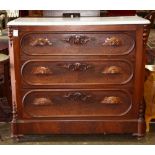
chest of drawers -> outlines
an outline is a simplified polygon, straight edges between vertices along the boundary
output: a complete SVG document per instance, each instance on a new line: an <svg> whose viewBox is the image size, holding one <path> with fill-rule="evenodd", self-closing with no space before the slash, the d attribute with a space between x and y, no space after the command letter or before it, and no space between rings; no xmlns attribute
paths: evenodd
<svg viewBox="0 0 155 155"><path fill-rule="evenodd" d="M117 21L115 25L111 23L107 24L102 17L99 22L85 23L81 23L82 19L68 22L62 20L57 23L54 21L48 22L43 21L35 23L34 19L18 19L9 23L10 50L11 64L11 70L13 95L13 111L12 132L14 136L29 134L82 134L105 133L131 133L138 136L143 136L145 132L145 123L143 115L144 114L143 95L144 67L143 34L143 25L149 23L148 21L137 17L132 17L133 23L128 24L123 22L119 23L120 18L113 18ZM141 22L136 24L137 19ZM32 22L27 22L28 20Z"/></svg>

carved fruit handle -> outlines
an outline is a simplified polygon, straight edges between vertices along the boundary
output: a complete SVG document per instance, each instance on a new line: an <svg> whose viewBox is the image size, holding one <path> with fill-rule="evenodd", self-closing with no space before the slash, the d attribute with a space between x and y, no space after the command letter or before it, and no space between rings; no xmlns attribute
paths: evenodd
<svg viewBox="0 0 155 155"><path fill-rule="evenodd" d="M67 43L79 45L83 45L87 43L89 40L90 42L90 38L86 36L74 35L73 35L69 37L64 39L63 40L67 42Z"/></svg>
<svg viewBox="0 0 155 155"><path fill-rule="evenodd" d="M102 72L102 74L121 74L122 73L122 69L120 67L116 66L109 66L111 67L106 67Z"/></svg>
<svg viewBox="0 0 155 155"><path fill-rule="evenodd" d="M53 104L51 100L51 99L43 97L39 98L35 98L32 103L33 105L38 106L45 106Z"/></svg>
<svg viewBox="0 0 155 155"><path fill-rule="evenodd" d="M108 37L108 39L107 37L102 45L105 46L120 46L122 44L121 40L116 37Z"/></svg>
<svg viewBox="0 0 155 155"><path fill-rule="evenodd" d="M81 93L83 92L71 92L63 96L69 100L80 101L86 101L93 96L90 96L92 95Z"/></svg>
<svg viewBox="0 0 155 155"><path fill-rule="evenodd" d="M104 99L100 102L103 104L119 104L123 102L121 100L120 97L114 96L107 96L109 97L104 97Z"/></svg>
<svg viewBox="0 0 155 155"><path fill-rule="evenodd" d="M51 75L52 73L52 71L47 67L43 66L39 66L34 68L33 67L32 74L37 75Z"/></svg>
<svg viewBox="0 0 155 155"><path fill-rule="evenodd" d="M51 46L52 44L53 43L49 41L48 38L38 38L30 44L32 45L30 46Z"/></svg>

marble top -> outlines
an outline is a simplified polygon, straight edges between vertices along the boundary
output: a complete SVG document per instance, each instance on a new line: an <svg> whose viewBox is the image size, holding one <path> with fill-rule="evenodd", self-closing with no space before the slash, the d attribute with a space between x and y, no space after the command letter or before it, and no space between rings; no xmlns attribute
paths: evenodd
<svg viewBox="0 0 155 155"><path fill-rule="evenodd" d="M136 16L120 16L118 17L89 17L71 18L31 18L33 17L25 18L18 18L14 20L9 22L7 25L14 26L39 26L58 25L114 25L131 24L148 24L150 23L149 20L147 20L143 18Z"/></svg>
<svg viewBox="0 0 155 155"><path fill-rule="evenodd" d="M1 62L5 61L9 59L9 56L4 54L1 54L0 52L0 62Z"/></svg>

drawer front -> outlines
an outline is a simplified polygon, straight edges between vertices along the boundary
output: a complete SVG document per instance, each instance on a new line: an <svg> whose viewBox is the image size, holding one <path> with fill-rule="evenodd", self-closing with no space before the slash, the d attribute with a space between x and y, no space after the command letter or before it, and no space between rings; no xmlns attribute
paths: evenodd
<svg viewBox="0 0 155 155"><path fill-rule="evenodd" d="M125 84L132 80L133 74L133 64L126 60L105 60L75 61L53 61L29 60L31 61L26 61L23 65L21 70L22 78L27 84L32 85L49 85L47 86L54 85L77 85L82 84L80 85L89 84Z"/></svg>
<svg viewBox="0 0 155 155"><path fill-rule="evenodd" d="M24 112L30 116L35 117L58 117L89 116L122 116L128 113L132 106L132 98L128 92L124 90L103 90L99 89L91 90L71 90L65 89L61 90L53 89L54 90L48 89L44 89L40 90L33 90L26 92L28 93L23 92L23 106Z"/></svg>
<svg viewBox="0 0 155 155"><path fill-rule="evenodd" d="M95 32L89 33L62 33L43 33L37 32L39 33L29 33L22 37L21 42L21 48L23 52L29 55L124 55L130 53L133 49L135 45L134 37L129 33L106 33L101 32L99 33Z"/></svg>

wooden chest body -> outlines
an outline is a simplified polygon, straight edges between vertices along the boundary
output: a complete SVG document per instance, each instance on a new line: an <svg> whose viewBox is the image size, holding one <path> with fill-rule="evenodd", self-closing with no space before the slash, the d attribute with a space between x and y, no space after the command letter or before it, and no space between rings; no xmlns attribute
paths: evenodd
<svg viewBox="0 0 155 155"><path fill-rule="evenodd" d="M9 26L11 67L11 72L12 80L14 117L12 123L12 132L14 136L29 134L82 134L105 133L130 133L139 136L144 136L145 130L143 96L144 67L143 36L143 25L114 25L100 26L75 25L71 26ZM13 36L13 30L18 30L18 36Z"/></svg>

